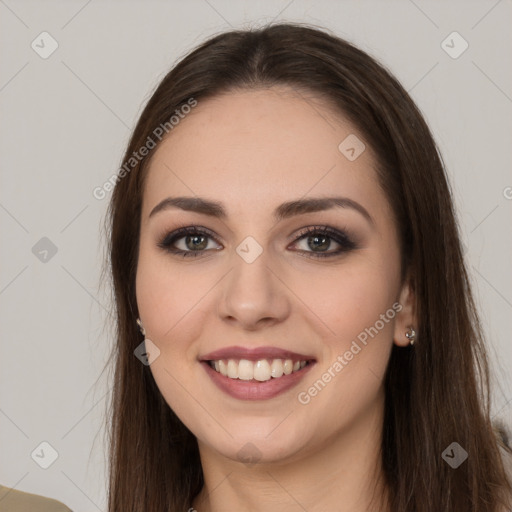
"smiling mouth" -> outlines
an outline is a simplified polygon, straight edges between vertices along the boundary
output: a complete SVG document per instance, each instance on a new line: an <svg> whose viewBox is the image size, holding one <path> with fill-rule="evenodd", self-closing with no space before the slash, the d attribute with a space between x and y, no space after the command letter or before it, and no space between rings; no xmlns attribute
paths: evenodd
<svg viewBox="0 0 512 512"><path fill-rule="evenodd" d="M246 359L227 359L209 360L205 362L213 369L225 377L235 380L265 382L298 372L313 362L312 360L302 360L282 359L275 358L273 359L261 359L254 361Z"/></svg>

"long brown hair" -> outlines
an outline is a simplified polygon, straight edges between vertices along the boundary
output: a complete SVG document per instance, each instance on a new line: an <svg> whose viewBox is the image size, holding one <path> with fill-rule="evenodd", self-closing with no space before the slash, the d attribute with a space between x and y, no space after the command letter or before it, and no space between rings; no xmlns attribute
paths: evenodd
<svg viewBox="0 0 512 512"><path fill-rule="evenodd" d="M258 30L229 31L213 37L183 58L163 79L147 103L132 134L112 196L106 224L116 315L113 392L110 407L110 475L108 499L110 512L149 511L186 511L204 483L196 438L175 415L160 394L151 373L132 353L142 340L136 321L138 314L135 292L143 182L151 154L135 161L133 156L174 113L193 98L196 102L235 90L283 85L321 97L355 125L376 154L379 181L391 205L400 234L403 276L408 275L415 293L418 320L416 345L403 348L393 346L385 378L385 413L381 454L391 512L500 512L512 490L501 459L498 440L490 419L489 370L480 326L465 267L450 191L443 164L431 133L417 107L397 80L381 65L355 46L325 31L298 24L274 24ZM455 441L469 454L467 460L455 470L443 460L442 452Z"/></svg>

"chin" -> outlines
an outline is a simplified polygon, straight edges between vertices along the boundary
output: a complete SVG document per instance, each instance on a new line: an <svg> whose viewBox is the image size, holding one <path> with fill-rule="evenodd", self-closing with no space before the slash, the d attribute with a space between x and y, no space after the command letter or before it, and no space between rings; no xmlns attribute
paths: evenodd
<svg viewBox="0 0 512 512"><path fill-rule="evenodd" d="M283 421L284 416L278 420L274 418L270 421L258 422L249 428L247 426L236 428L233 422L229 432L231 436L222 429L212 438L211 431L204 437L199 433L198 439L200 444L206 444L211 449L229 459L249 465L265 463L275 463L292 461L312 446L312 437L306 433L303 425L300 429L295 425L287 424L287 420Z"/></svg>

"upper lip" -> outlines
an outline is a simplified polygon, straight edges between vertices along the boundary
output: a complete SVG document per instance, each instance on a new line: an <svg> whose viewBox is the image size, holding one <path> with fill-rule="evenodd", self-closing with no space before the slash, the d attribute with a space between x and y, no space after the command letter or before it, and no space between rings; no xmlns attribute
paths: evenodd
<svg viewBox="0 0 512 512"><path fill-rule="evenodd" d="M199 357L199 361L208 361L226 359L244 359L254 361L262 359L290 359L296 361L306 361L316 359L312 356L298 353L288 350L270 346L266 346L254 348L247 348L239 346L232 346L219 349Z"/></svg>

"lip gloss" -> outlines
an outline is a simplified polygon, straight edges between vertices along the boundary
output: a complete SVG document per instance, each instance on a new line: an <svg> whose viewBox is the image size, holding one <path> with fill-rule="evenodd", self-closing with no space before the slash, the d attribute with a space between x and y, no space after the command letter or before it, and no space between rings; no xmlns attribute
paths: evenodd
<svg viewBox="0 0 512 512"><path fill-rule="evenodd" d="M234 379L224 376L211 367L208 362L201 362L201 363L212 380L217 387L224 392L234 398L242 400L263 400L270 399L290 389L299 383L315 363L311 362L301 369L288 375L284 375L280 377L261 382L254 379L247 381L246 380Z"/></svg>

